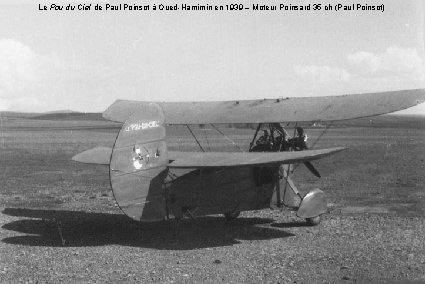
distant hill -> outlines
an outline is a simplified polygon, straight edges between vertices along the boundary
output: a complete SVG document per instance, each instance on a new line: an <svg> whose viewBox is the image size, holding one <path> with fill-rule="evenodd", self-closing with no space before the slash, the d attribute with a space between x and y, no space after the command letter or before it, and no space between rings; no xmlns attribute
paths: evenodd
<svg viewBox="0 0 426 284"><path fill-rule="evenodd" d="M0 111L0 118L30 118L37 115L40 115L40 113L30 113L22 112L4 111Z"/></svg>
<svg viewBox="0 0 426 284"><path fill-rule="evenodd" d="M362 127L385 128L417 128L415 129L425 128L425 116L421 115L400 115L391 114L387 115L382 115L373 117L369 117L349 120L337 121L332 124L335 127Z"/></svg>
<svg viewBox="0 0 426 284"><path fill-rule="evenodd" d="M45 114L59 114L74 113L81 113L81 112L69 110L56 110L54 111L50 111L42 113Z"/></svg>
<svg viewBox="0 0 426 284"><path fill-rule="evenodd" d="M102 117L102 113L86 113L78 112L70 110L56 110L58 111L53 111L42 113L12 112L14 111L0 111L0 118L12 119L16 119L20 118L23 119L46 120L61 121L65 120L67 121L71 120L76 121L80 121L84 120L91 121L106 121Z"/></svg>
<svg viewBox="0 0 426 284"><path fill-rule="evenodd" d="M107 121L103 118L101 113L91 113L69 112L65 112L67 113L59 112L51 112L49 113L41 114L31 117L31 119L40 120L66 120L79 121L83 120L94 121Z"/></svg>

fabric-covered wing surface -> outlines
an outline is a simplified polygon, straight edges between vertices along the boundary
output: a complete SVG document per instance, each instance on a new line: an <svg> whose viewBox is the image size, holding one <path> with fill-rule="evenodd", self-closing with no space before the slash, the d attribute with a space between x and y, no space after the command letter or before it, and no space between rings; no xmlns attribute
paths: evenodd
<svg viewBox="0 0 426 284"><path fill-rule="evenodd" d="M173 161L168 166L172 168L189 168L212 167L231 167L256 165L279 164L287 164L318 159L344 150L346 148L340 147L335 147L335 148L289 152L169 152L169 159Z"/></svg>
<svg viewBox="0 0 426 284"><path fill-rule="evenodd" d="M260 123L283 122L326 121L342 120L383 114L407 108L424 102L424 89L410 90L337 96L319 97L308 97L258 100L225 101L211 102L158 102L165 115L165 124L197 124L220 123ZM133 113L149 102L118 100L103 113L103 117L109 120L123 122Z"/></svg>

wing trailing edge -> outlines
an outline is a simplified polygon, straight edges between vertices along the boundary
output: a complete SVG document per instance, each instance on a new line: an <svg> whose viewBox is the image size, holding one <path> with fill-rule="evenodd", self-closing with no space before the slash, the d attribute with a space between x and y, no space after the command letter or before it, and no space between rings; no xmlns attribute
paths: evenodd
<svg viewBox="0 0 426 284"><path fill-rule="evenodd" d="M295 97L276 99L203 102L158 102L165 115L165 124L198 124L221 123L261 123L284 122L331 121L343 120L357 118L380 115L408 108L424 102L425 98L425 89L414 89L412 90L392 91L386 92L336 96L316 97ZM123 122L133 113L143 108L148 102L121 100L116 100L103 114L104 118L112 121Z"/></svg>

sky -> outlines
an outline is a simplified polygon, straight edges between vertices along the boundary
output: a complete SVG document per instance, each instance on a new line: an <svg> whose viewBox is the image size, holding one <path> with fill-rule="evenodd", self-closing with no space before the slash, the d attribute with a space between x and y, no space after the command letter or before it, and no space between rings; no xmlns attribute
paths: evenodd
<svg viewBox="0 0 426 284"><path fill-rule="evenodd" d="M385 11L323 11L271 11L94 11L93 6L90 11L39 11L39 5L64 4L81 2L19 0L15 1L0 0L0 110L35 112L66 110L93 112L103 111L117 99L156 101L204 101L335 95L421 88L425 86L424 0L315 1L309 0L282 0L242 1L247 8L255 4L334 4L339 3L384 4ZM106 3L151 4L227 4L223 0L210 2L202 0L128 1L95 1L104 7ZM423 104L404 113L425 113Z"/></svg>

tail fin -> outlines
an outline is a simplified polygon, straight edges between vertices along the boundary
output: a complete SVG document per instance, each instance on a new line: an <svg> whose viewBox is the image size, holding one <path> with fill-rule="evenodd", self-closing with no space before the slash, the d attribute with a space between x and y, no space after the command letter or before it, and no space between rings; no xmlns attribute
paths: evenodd
<svg viewBox="0 0 426 284"><path fill-rule="evenodd" d="M166 213L166 203L163 185L164 179L167 174L168 156L166 142L166 131L164 125L164 115L160 105L153 103L147 103L140 106L138 110L129 117L124 124L118 135L111 155L110 170L110 178L114 196L118 204L124 213L133 219L139 221L153 221L164 220Z"/></svg>

